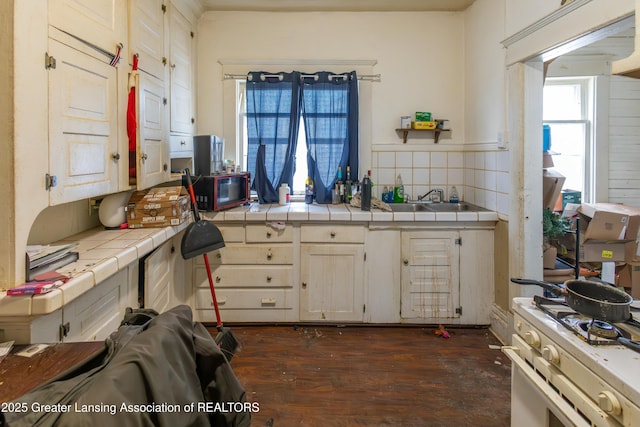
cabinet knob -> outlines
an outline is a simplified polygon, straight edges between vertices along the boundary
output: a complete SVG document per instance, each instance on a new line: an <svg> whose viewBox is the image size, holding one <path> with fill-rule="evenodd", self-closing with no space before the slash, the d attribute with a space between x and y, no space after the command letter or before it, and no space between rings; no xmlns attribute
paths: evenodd
<svg viewBox="0 0 640 427"><path fill-rule="evenodd" d="M176 64L174 63L169 66L173 69L177 68L176 67Z"/></svg>
<svg viewBox="0 0 640 427"><path fill-rule="evenodd" d="M335 238L336 234L335 230L334 232L333 230L330 234L331 238Z"/></svg>
<svg viewBox="0 0 640 427"><path fill-rule="evenodd" d="M221 253L217 253L216 256L219 260L221 257Z"/></svg>
<svg viewBox="0 0 640 427"><path fill-rule="evenodd" d="M409 261L406 259L404 259L403 262L404 265L409 265Z"/></svg>
<svg viewBox="0 0 640 427"><path fill-rule="evenodd" d="M273 253L269 252L267 254L267 259L270 260L272 259L272 254Z"/></svg>
<svg viewBox="0 0 640 427"><path fill-rule="evenodd" d="M221 279L219 276L218 277L217 275L215 279L216 283L220 283Z"/></svg>
<svg viewBox="0 0 640 427"><path fill-rule="evenodd" d="M144 152L141 156L141 158L144 162L145 161L148 159L148 155L145 153Z"/></svg>
<svg viewBox="0 0 640 427"><path fill-rule="evenodd" d="M271 282L272 278L271 276L267 276L266 278L267 282Z"/></svg>
<svg viewBox="0 0 640 427"><path fill-rule="evenodd" d="M180 143L180 145L186 145L186 141L185 140L181 140Z"/></svg>
<svg viewBox="0 0 640 427"><path fill-rule="evenodd" d="M266 234L266 237L269 238L272 236L272 233L268 231Z"/></svg>
<svg viewBox="0 0 640 427"><path fill-rule="evenodd" d="M302 288L305 288L306 290L307 284L306 282L302 282Z"/></svg>
<svg viewBox="0 0 640 427"><path fill-rule="evenodd" d="M112 157L114 161L118 161L120 159L120 155L119 153L116 153L112 154Z"/></svg>

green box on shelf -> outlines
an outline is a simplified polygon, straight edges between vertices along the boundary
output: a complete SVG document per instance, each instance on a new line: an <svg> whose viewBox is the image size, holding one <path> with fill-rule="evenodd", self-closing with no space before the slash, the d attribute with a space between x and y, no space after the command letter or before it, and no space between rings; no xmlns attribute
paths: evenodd
<svg viewBox="0 0 640 427"><path fill-rule="evenodd" d="M562 196L562 207L563 211L565 207L567 203L580 204L581 204L581 193L580 191L572 190L566 189L568 190L562 190L561 194Z"/></svg>
<svg viewBox="0 0 640 427"><path fill-rule="evenodd" d="M427 122L431 121L431 113L429 112L416 112L415 115L415 121L418 122Z"/></svg>

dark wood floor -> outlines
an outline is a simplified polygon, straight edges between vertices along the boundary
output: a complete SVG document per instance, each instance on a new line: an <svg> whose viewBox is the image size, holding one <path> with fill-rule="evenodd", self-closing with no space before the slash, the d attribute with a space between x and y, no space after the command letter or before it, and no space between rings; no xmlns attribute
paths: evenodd
<svg viewBox="0 0 640 427"><path fill-rule="evenodd" d="M311 426L403 426L508 426L510 418L510 361L500 350L490 349L488 345L499 345L498 340L486 329L450 329L451 338L446 339L434 334L434 328L405 327L265 326L232 326L232 331L241 343L241 348L230 361L235 373L245 388L249 401L259 403L260 411L253 414L252 426L272 426L276 427Z"/></svg>

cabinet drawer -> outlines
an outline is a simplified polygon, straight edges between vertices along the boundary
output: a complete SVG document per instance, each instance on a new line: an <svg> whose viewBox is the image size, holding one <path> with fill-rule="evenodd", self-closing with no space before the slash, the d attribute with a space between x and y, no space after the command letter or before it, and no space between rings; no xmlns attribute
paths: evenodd
<svg viewBox="0 0 640 427"><path fill-rule="evenodd" d="M222 225L218 227L222 234L225 243L240 242L244 242L245 232L245 227L242 225Z"/></svg>
<svg viewBox="0 0 640 427"><path fill-rule="evenodd" d="M230 243L223 248L209 255L209 260L212 265L234 264L252 264L269 265L292 264L293 260L293 246L277 244L273 245ZM201 257L196 257L196 264L203 264Z"/></svg>
<svg viewBox="0 0 640 427"><path fill-rule="evenodd" d="M252 310L256 309L260 310L277 309L292 309L294 297L291 289L235 289L233 290L224 290L216 291L216 295L220 309L248 309ZM202 288L197 290L195 299L196 309L213 309L213 303L211 294L209 289Z"/></svg>
<svg viewBox="0 0 640 427"><path fill-rule="evenodd" d="M289 225L285 226L285 228L280 230L267 225L254 225L246 225L246 240L248 243L252 242L257 243L280 242L293 242L293 227Z"/></svg>
<svg viewBox="0 0 640 427"><path fill-rule="evenodd" d="M301 242L332 243L364 243L364 238L365 230L363 226L335 225L303 225L301 228Z"/></svg>
<svg viewBox="0 0 640 427"><path fill-rule="evenodd" d="M174 153L179 152L193 152L193 137L186 135L170 135L169 142L170 148L170 152Z"/></svg>
<svg viewBox="0 0 640 427"><path fill-rule="evenodd" d="M290 266L257 266L231 265L220 265L218 266L212 266L212 276L216 288L245 287L261 288L266 287L276 288L281 287L291 287L293 283L293 268ZM208 280L204 266L196 267L195 276L196 287L209 288Z"/></svg>

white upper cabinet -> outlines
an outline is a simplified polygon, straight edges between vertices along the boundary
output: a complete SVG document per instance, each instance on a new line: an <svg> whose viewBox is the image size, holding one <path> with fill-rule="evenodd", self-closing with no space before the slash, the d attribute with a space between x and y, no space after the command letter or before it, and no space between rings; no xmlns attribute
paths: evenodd
<svg viewBox="0 0 640 427"><path fill-rule="evenodd" d="M49 24L63 31L109 52L113 52L117 44L125 42L126 19L124 19L125 13L125 0L49 0Z"/></svg>
<svg viewBox="0 0 640 427"><path fill-rule="evenodd" d="M160 80L141 71L138 75L138 135L137 139L138 143L137 186L140 189L148 188L169 180L168 151L169 146L166 129L166 121L164 97L164 86Z"/></svg>
<svg viewBox="0 0 640 427"><path fill-rule="evenodd" d="M175 7L171 5L169 19L169 36L170 40L169 47L170 85L170 129L171 133L193 134L193 82L192 47L194 35L191 24Z"/></svg>
<svg viewBox="0 0 640 427"><path fill-rule="evenodd" d="M137 0L129 2L129 36L130 56L136 54L139 56L138 68L161 80L165 79L164 72L166 59L165 48L165 21L164 21L166 6L163 4L163 0ZM131 58L127 59L131 62Z"/></svg>
<svg viewBox="0 0 640 427"><path fill-rule="evenodd" d="M47 185L50 191L49 204L55 205L108 194L128 188L124 178L125 162L120 161L126 143L123 134L125 116L121 104L126 98L126 61L109 64L126 42L126 13L125 0L48 0L49 12L48 49L46 53L50 59L47 65L49 120L49 167Z"/></svg>
<svg viewBox="0 0 640 427"><path fill-rule="evenodd" d="M55 181L50 182L50 205L56 205L85 198L116 192L118 188L118 144L117 73L115 68L106 63L50 38L48 56L55 58L55 68L51 67L48 71L49 91L49 173Z"/></svg>

